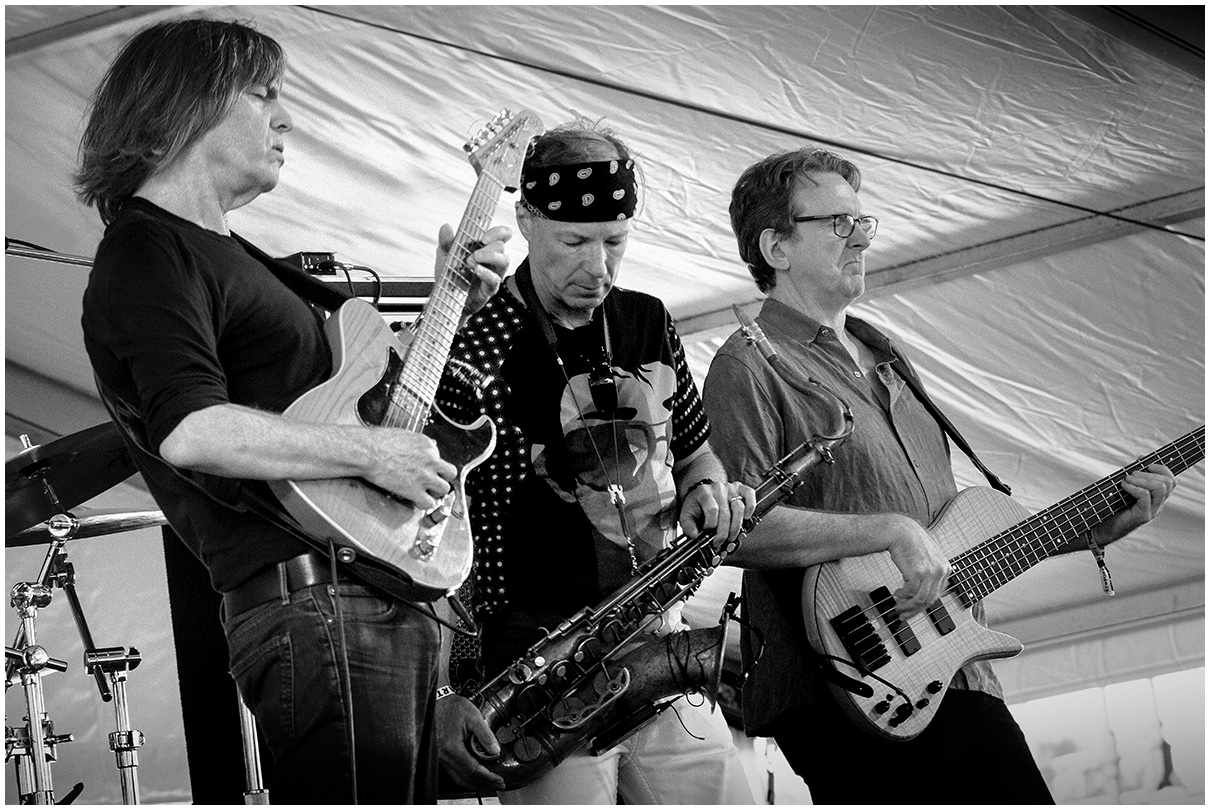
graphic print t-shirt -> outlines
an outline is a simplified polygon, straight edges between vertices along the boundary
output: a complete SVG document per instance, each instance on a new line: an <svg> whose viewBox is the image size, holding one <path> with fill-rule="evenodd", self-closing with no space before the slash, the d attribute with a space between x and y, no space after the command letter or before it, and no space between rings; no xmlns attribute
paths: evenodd
<svg viewBox="0 0 1210 810"><path fill-rule="evenodd" d="M491 458L469 474L467 485L476 549L474 600L479 611L489 611L507 602L569 612L594 604L633 576L621 515L610 494L611 484L624 492L626 516L638 561L649 558L675 538L677 513L672 465L698 448L707 438L708 425L670 318L660 301L644 294L615 288L587 326L573 330L555 327L565 375L537 323L511 295L502 291L463 329L452 355L487 376L480 401L456 371L444 379L440 404L449 416L463 422L485 412L497 423L497 447ZM589 374L605 365L604 324L609 326L612 375L617 389L617 408L611 412L602 411L591 395Z"/></svg>

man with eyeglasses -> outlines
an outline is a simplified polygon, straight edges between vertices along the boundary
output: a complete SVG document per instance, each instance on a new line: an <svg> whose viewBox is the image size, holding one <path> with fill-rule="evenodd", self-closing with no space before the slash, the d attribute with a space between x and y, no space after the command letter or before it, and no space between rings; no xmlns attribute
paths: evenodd
<svg viewBox="0 0 1210 810"><path fill-rule="evenodd" d="M802 610L804 568L833 560L887 551L904 580L893 596L901 617L917 615L937 600L952 570L941 548L925 529L957 493L945 433L927 407L914 369L899 347L872 325L848 313L848 306L864 292L864 254L877 230L877 219L864 213L858 193L861 177L856 165L827 150L809 148L772 155L745 170L733 190L730 214L740 253L761 292L767 296L757 320L784 367L800 386L809 376L843 399L853 412L854 431L836 450L834 464L818 466L784 504L773 509L725 562L744 567L745 627L741 648L747 665L763 650L743 690L742 705L747 733L774 737L795 771L806 780L815 803L1054 803L1021 732L1004 703L1002 689L986 661L962 667L929 726L910 742L880 738L843 714L825 679L822 658L808 646ZM715 431L712 444L732 477L752 483L780 458L814 435L833 435L839 428L832 403L800 393L736 332L723 344L713 361L703 388L703 401ZM1136 505L1093 529L1100 545L1111 542L1155 516L1175 482L1162 466L1128 476L1122 487ZM974 619L984 622L982 604L974 604Z"/></svg>
<svg viewBox="0 0 1210 810"><path fill-rule="evenodd" d="M497 445L492 457L471 474L466 485L477 552L469 603L482 630L482 670L456 663L449 679L462 694L505 670L551 629L584 608L591 608L635 577L639 565L675 540L678 525L693 537L707 529L733 540L756 505L752 487L728 482L707 441L710 431L672 319L659 299L615 286L637 210L640 174L628 145L608 130L579 119L546 132L531 143L523 167L517 222L529 252L496 300L469 320L453 348L453 357L483 374L480 393L447 373L438 398L448 416L468 420L484 412L497 424ZM678 700L672 708L598 757L579 750L532 783L498 793L502 804L613 804L620 795L627 804L752 804L753 798L726 720L699 701ZM445 690L437 703L443 763L457 782L483 791L504 786L470 751L470 735L494 753L497 745L469 700ZM650 628L660 636L685 627L678 603Z"/></svg>

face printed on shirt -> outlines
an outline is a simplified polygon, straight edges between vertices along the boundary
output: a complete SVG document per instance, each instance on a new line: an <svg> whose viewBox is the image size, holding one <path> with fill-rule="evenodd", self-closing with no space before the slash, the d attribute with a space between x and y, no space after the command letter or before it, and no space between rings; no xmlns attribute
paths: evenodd
<svg viewBox="0 0 1210 810"><path fill-rule="evenodd" d="M550 454L544 445L536 444L531 448L535 472L567 503L579 502L592 525L594 535L622 547L627 546L619 514L608 487L617 482L624 491L633 540L640 560L647 558L671 541L675 524L675 485L672 475L670 402L658 400L654 391L675 390L675 371L670 366L658 362L631 373L615 367L619 406L614 420L594 408L587 374L575 375L561 397L561 421L572 480L549 469ZM577 402L585 410L582 418Z"/></svg>

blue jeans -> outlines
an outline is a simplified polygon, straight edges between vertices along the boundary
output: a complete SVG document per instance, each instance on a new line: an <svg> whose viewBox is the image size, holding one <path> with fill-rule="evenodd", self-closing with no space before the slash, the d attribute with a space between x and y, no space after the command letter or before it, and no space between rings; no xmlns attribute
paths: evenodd
<svg viewBox="0 0 1210 810"><path fill-rule="evenodd" d="M270 800L275 804L347 804L353 800L346 712L341 690L342 676L339 629L331 585L316 585L291 594L287 602L275 600L224 620L232 674L251 709L272 755ZM440 636L435 622L399 600L384 598L363 585L339 584L346 636L354 718L358 799L359 803L436 803L437 763L433 717Z"/></svg>

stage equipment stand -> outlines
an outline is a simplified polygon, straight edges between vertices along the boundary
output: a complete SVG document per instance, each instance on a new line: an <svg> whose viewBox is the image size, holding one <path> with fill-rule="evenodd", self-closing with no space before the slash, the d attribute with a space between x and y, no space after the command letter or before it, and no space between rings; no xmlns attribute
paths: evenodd
<svg viewBox="0 0 1210 810"><path fill-rule="evenodd" d="M64 509L46 521L49 538L49 548L37 581L18 583L13 589L12 603L22 621L11 655L6 647L6 686L20 668L28 706L29 743L26 747L31 758L34 781L33 804L54 803L48 762L53 760L53 747L59 741L70 741L71 737L56 737L44 729L53 728L46 716L40 679L40 670L51 665L52 660L35 642L35 618L37 609L50 605L52 586L61 588L67 597L80 636L84 644L86 669L94 677L103 701L114 701L114 694L105 678L108 674L120 698L116 701L117 731L110 736L110 747L115 753L122 786L123 803L138 804L137 749L145 742L142 732L130 728L126 688L127 673L142 661L137 650L117 647L100 649L96 647L75 588L74 567L67 559L66 545L80 527L79 519ZM31 477L39 479L48 502L57 508L61 505L45 469L35 471ZM19 779L24 769L19 762L17 768Z"/></svg>
<svg viewBox="0 0 1210 810"><path fill-rule="evenodd" d="M245 805L270 805L269 792L264 785L260 754L259 737L254 716L242 698L237 694L244 758L246 780Z"/></svg>

